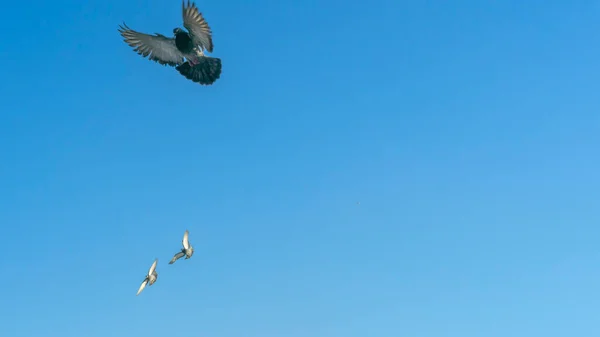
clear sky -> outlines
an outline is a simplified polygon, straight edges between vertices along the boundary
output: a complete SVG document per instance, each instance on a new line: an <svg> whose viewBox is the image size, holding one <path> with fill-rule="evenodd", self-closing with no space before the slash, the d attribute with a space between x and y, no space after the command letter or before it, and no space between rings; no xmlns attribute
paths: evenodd
<svg viewBox="0 0 600 337"><path fill-rule="evenodd" d="M189 82L172 68L160 66L135 54L116 31L122 20L137 31L168 34L182 23L180 1L133 0L51 1L7 1L0 15L3 40L0 49L0 332L7 337L59 336L64 337L198 336L215 337L471 337L592 336L600 334L600 226L600 1L404 1L279 0L227 1L207 0L196 2L214 31L214 54L223 60L223 76L210 88ZM192 259L166 264L179 249L185 228L196 251ZM157 282L136 298L137 289L154 258L159 258Z"/></svg>

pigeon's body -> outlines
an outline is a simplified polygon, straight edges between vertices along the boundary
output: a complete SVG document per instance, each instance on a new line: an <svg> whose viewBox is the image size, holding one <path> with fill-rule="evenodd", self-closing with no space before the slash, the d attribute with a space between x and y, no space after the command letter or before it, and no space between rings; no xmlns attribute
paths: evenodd
<svg viewBox="0 0 600 337"><path fill-rule="evenodd" d="M188 31L176 27L173 31L174 36L170 38L160 34L151 35L138 32L131 29L124 24L118 30L124 38L126 43L132 47L139 54L161 64L175 67L184 76L194 82L204 85L212 85L221 75L221 59L205 56L204 51L213 52L212 32L206 21L195 5L188 0L187 4L182 4L183 25Z"/></svg>
<svg viewBox="0 0 600 337"><path fill-rule="evenodd" d="M151 286L156 282L158 275L156 268L158 259L155 259L155 260L149 270L138 290L136 296L140 294L144 289L147 285Z"/></svg>
<svg viewBox="0 0 600 337"><path fill-rule="evenodd" d="M175 42L177 49L185 55L188 55L194 52L195 47L192 40L187 32L184 31L179 28L176 28L175 31L176 31L175 36Z"/></svg>
<svg viewBox="0 0 600 337"><path fill-rule="evenodd" d="M150 286L154 284L156 282L158 275L156 271L154 271L152 275L148 276L148 282Z"/></svg>
<svg viewBox="0 0 600 337"><path fill-rule="evenodd" d="M174 255L173 259L168 264L172 264L179 259L185 255L185 259L187 259L191 258L194 252L194 250L192 246L189 242L189 232L190 231L186 230L182 241L183 249L182 247L181 251Z"/></svg>

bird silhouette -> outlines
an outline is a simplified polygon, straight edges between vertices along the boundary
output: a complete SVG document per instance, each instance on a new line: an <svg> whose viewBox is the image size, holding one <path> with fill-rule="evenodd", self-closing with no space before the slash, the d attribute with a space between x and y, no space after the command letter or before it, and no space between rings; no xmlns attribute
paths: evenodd
<svg viewBox="0 0 600 337"><path fill-rule="evenodd" d="M147 285L151 286L156 282L158 275L157 271L156 273L156 268L158 259L155 259L143 281L137 292L136 296L140 294L144 289Z"/></svg>
<svg viewBox="0 0 600 337"><path fill-rule="evenodd" d="M186 230L183 237L182 242L183 247L180 252L174 255L169 264L172 264L182 257L185 256L185 260L191 258L194 252L194 250L192 246L189 242L189 232L190 231Z"/></svg>
<svg viewBox="0 0 600 337"><path fill-rule="evenodd" d="M207 56L203 53L206 51L212 54L214 46L212 39L212 31L205 19L194 3L189 1L182 3L182 9L183 25L188 31L178 27L173 29L173 37L168 37L158 33L152 35L139 32L131 29L124 23L120 25L118 30L126 43L130 46L140 55L160 64L175 67L178 72L189 80L202 85L211 85L220 77L222 68L221 59Z"/></svg>

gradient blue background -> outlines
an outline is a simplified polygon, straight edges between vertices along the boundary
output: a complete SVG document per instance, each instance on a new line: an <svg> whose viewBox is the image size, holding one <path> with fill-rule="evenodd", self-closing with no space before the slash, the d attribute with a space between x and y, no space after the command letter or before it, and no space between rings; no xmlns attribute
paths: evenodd
<svg viewBox="0 0 600 337"><path fill-rule="evenodd" d="M181 23L180 1L32 1L6 3L0 15L2 65L0 87L0 332L7 337L61 336L362 337L471 337L592 336L600 334L600 210L600 1L375 1L307 0L201 1L197 3L214 31L215 55L223 60L222 78L212 87L202 87L184 79L175 71L138 57L116 32L122 20L135 30L168 34ZM197 250L193 258L170 266L166 262L178 251L185 228ZM158 282L136 298L135 293L154 257L159 258Z"/></svg>

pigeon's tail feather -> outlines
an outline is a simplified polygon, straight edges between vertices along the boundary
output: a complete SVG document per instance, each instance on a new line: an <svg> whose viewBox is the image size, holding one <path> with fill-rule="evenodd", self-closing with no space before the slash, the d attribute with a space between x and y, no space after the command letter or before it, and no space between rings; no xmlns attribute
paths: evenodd
<svg viewBox="0 0 600 337"><path fill-rule="evenodd" d="M221 59L206 56L202 56L197 59L199 63L193 66L188 62L186 62L176 68L183 76L192 81L204 85L211 85L221 76Z"/></svg>

